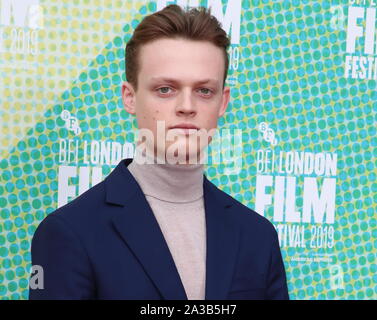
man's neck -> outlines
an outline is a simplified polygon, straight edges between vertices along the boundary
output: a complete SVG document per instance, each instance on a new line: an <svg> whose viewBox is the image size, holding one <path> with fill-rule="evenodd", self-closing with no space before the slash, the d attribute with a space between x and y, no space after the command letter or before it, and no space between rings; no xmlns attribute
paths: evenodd
<svg viewBox="0 0 377 320"><path fill-rule="evenodd" d="M133 160L128 166L128 169L139 184L145 195L152 196L161 200L172 202L190 202L198 199L203 196L203 178L204 164L183 164L179 165L169 164L141 164Z"/></svg>

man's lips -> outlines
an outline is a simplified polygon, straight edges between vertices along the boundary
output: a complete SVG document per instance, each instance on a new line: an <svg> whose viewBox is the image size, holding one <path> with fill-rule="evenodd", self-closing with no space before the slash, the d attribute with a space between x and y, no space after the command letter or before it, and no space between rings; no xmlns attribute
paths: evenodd
<svg viewBox="0 0 377 320"><path fill-rule="evenodd" d="M200 129L196 126L192 124L186 123L181 123L174 126L171 126L170 129L182 128L183 129L194 129L198 130Z"/></svg>
<svg viewBox="0 0 377 320"><path fill-rule="evenodd" d="M185 123L181 123L170 127L169 129L178 129L187 135L188 134L193 133L199 130L200 129L196 126L192 124Z"/></svg>

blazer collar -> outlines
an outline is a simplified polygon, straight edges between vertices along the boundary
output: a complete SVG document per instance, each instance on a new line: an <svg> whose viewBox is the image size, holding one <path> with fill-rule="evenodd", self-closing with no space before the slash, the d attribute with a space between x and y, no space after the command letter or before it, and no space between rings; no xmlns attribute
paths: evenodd
<svg viewBox="0 0 377 320"><path fill-rule="evenodd" d="M124 207L124 210L116 210L111 218L116 231L122 239L134 253L160 292L164 299L171 300L187 300L187 296L172 256L155 216L140 187L127 168L132 159L123 159L105 180L106 196L106 202L113 205ZM203 183L205 216L206 220L206 239L207 243L206 254L206 277L205 300L225 300L231 284L238 246L239 238L239 226L232 217L230 197L225 196L204 176Z"/></svg>

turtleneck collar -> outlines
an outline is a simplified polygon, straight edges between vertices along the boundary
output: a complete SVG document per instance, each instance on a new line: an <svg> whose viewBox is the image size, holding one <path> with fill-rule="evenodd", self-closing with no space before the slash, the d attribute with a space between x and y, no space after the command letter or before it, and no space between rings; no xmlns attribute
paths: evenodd
<svg viewBox="0 0 377 320"><path fill-rule="evenodd" d="M196 164L175 164L160 160L153 151L147 152L138 145L136 149L133 161L128 165L128 169L140 186L146 196L150 196L165 201L179 203L191 202L203 197L204 163L200 162ZM148 144L146 147L151 148Z"/></svg>
<svg viewBox="0 0 377 320"><path fill-rule="evenodd" d="M151 164L140 164L133 160L127 167L131 173L139 184L145 195L151 196L164 201L180 203L190 202L198 199L203 196L203 184L204 164L159 164L155 163Z"/></svg>

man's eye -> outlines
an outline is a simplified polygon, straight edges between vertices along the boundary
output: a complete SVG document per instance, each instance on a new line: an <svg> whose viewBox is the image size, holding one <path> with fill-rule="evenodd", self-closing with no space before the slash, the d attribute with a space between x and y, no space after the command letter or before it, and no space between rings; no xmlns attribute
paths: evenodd
<svg viewBox="0 0 377 320"><path fill-rule="evenodd" d="M207 88L203 88L199 89L206 95L209 95L211 92L211 90ZM204 93L203 91L204 89Z"/></svg>
<svg viewBox="0 0 377 320"><path fill-rule="evenodd" d="M160 87L162 88L158 88L157 91L159 91L159 92L164 94L169 93L168 90L172 88L169 87Z"/></svg>

